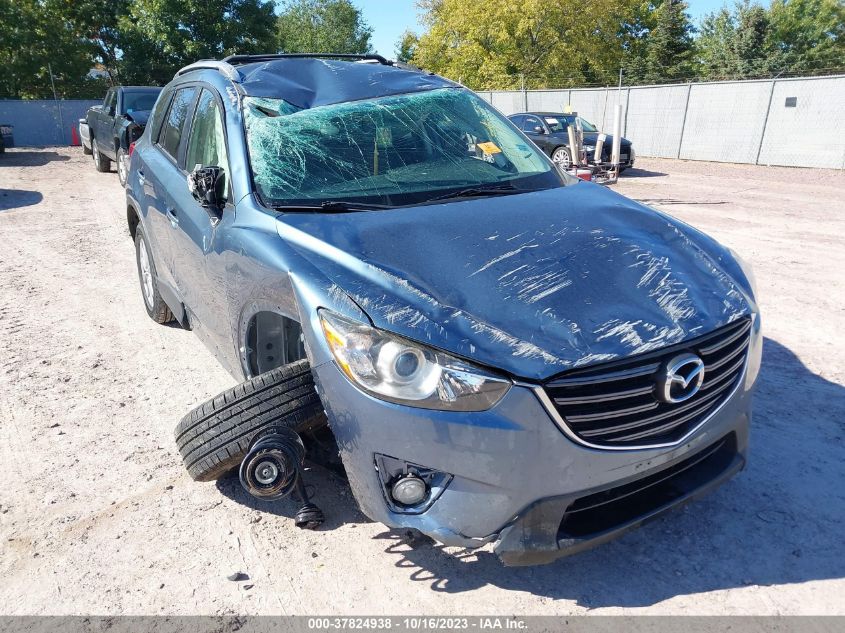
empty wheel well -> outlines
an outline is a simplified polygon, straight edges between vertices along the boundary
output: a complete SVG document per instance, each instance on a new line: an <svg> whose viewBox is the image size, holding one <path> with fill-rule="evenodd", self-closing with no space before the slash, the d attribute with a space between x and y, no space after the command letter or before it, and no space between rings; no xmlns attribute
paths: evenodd
<svg viewBox="0 0 845 633"><path fill-rule="evenodd" d="M246 337L246 361L250 376L255 376L299 360L306 358L304 343L300 324L294 320L277 313L268 311L262 311L255 314L250 320Z"/></svg>
<svg viewBox="0 0 845 633"><path fill-rule="evenodd" d="M137 227L139 223L139 217L136 211L133 206L129 205L127 208L127 219L129 231L131 236L134 240L136 232Z"/></svg>

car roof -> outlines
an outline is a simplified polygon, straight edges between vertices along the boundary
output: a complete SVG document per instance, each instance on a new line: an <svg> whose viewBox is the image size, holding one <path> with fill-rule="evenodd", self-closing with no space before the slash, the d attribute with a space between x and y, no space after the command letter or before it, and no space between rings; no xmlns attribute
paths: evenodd
<svg viewBox="0 0 845 633"><path fill-rule="evenodd" d="M256 97L281 99L301 109L394 95L427 91L442 88L457 88L462 86L442 77L406 66L366 59L361 61L314 57L259 56L255 62L248 56L228 58L236 63L218 62L199 62L176 73L178 79L190 79L194 70L221 73L237 85L243 95Z"/></svg>
<svg viewBox="0 0 845 633"><path fill-rule="evenodd" d="M161 87L153 86L117 86L116 88L124 91L125 92L159 92L163 89Z"/></svg>

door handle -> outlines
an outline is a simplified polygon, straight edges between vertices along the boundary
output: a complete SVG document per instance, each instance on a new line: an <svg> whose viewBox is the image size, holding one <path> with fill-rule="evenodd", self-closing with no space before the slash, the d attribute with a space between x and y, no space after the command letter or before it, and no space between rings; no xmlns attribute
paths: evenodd
<svg viewBox="0 0 845 633"><path fill-rule="evenodd" d="M143 186L145 183L145 176L142 170L138 170L138 177L139 183Z"/></svg>
<svg viewBox="0 0 845 633"><path fill-rule="evenodd" d="M166 215L169 220L171 224L174 228L178 225L179 221L177 214L175 209L171 207L166 207Z"/></svg>

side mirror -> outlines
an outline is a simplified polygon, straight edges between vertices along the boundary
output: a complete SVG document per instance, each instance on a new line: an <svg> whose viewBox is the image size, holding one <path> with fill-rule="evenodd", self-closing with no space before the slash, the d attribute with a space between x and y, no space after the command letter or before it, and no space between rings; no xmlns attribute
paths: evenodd
<svg viewBox="0 0 845 633"><path fill-rule="evenodd" d="M544 134L545 131L543 127L539 125L538 125L534 127L533 130L536 134Z"/></svg>
<svg viewBox="0 0 845 633"><path fill-rule="evenodd" d="M223 197L223 187L225 176L223 168L215 166L203 167L198 165L187 176L188 189L200 205L207 210L219 210L225 201Z"/></svg>

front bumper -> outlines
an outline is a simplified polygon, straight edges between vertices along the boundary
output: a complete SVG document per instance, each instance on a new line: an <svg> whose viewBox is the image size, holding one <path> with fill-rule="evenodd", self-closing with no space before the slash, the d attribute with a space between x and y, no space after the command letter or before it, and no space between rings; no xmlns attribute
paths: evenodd
<svg viewBox="0 0 845 633"><path fill-rule="evenodd" d="M392 527L416 529L447 545L475 547L497 540L496 552L507 565L539 564L603 543L651 518L712 489L739 471L744 466L752 390L741 388L697 433L681 444L670 448L611 451L590 448L573 442L557 427L530 387L515 385L493 409L484 412L466 413L425 410L385 402L366 395L351 384L332 361L312 368L357 502L367 517ZM450 474L453 479L435 502L421 514L404 514L390 510L375 465L375 455L389 456ZM613 511L620 521L595 522L596 529L582 519L576 532L567 533L565 518L571 524L572 510L603 494L612 496L621 488L667 474L693 456L702 454L722 441L718 464L708 460L706 467L684 469L680 477L672 477L673 493L656 484L636 498L643 503L631 513Z"/></svg>

